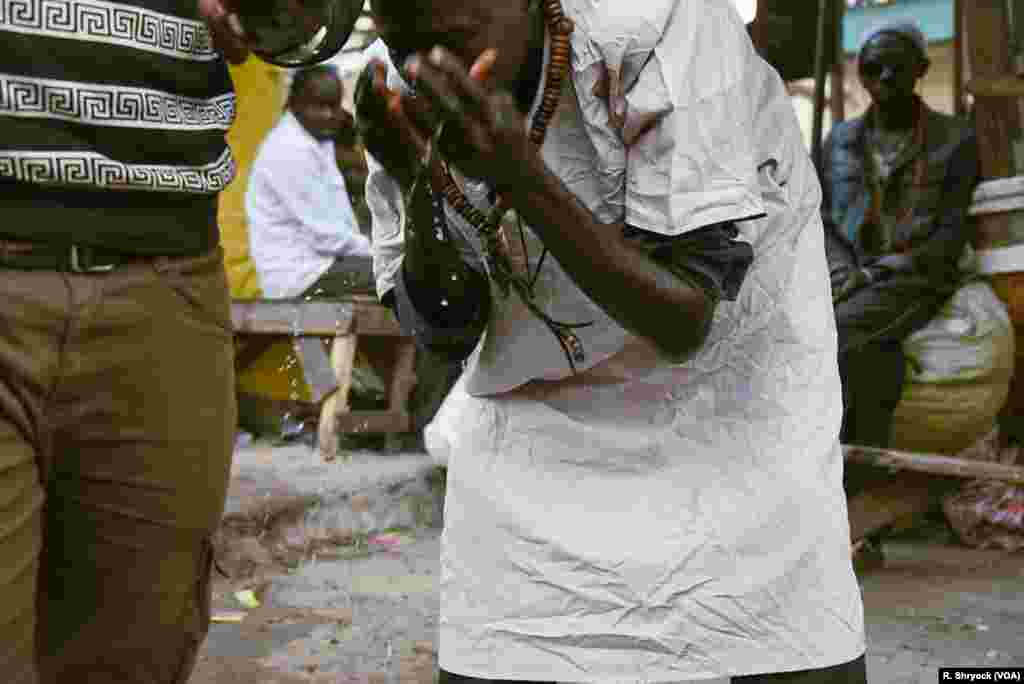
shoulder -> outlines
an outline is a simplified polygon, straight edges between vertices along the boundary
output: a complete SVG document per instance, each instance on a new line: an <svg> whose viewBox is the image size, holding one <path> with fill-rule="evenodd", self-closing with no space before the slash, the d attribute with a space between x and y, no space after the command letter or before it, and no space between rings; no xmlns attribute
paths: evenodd
<svg viewBox="0 0 1024 684"><path fill-rule="evenodd" d="M578 70L597 63L629 89L643 71L655 72L662 81L670 84L669 97L678 104L722 94L729 88L751 78L753 48L741 19L729 0L606 0L597 4L587 0L563 0L568 15L576 22L579 33L572 38Z"/></svg>
<svg viewBox="0 0 1024 684"><path fill-rule="evenodd" d="M975 143L975 132L973 126L966 118L952 115L937 111L925 105L925 109L928 119L928 127L927 132L929 141L943 145L954 145L961 146Z"/></svg>
<svg viewBox="0 0 1024 684"><path fill-rule="evenodd" d="M731 1L711 0L643 0L636 2L625 0L608 0L598 3L587 0L563 0L564 11L592 40L605 45L627 45L633 48L652 50L656 47L671 47L662 44L664 36L684 31L699 37L706 29L718 34L710 37L720 39L733 28L737 34L747 35L743 22Z"/></svg>
<svg viewBox="0 0 1024 684"><path fill-rule="evenodd" d="M258 165L278 167L283 164L291 166L310 162L314 160L315 145L312 139L305 135L292 116L286 113L271 130L260 145L254 164ZM277 170L287 172L288 168L278 168Z"/></svg>

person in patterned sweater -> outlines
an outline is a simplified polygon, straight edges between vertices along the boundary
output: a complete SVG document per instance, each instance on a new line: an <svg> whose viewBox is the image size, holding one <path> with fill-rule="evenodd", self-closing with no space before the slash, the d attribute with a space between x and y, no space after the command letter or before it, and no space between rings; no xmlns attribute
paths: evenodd
<svg viewBox="0 0 1024 684"><path fill-rule="evenodd" d="M226 11L210 0L89 0L1 0L0 5L0 389L0 665L0 680L11 683L181 684L187 680L207 629L213 533L222 514L235 432L233 357L229 296L216 222L218 193L231 181L235 167L224 136L235 114L235 98L226 61L214 38L235 61L246 56Z"/></svg>

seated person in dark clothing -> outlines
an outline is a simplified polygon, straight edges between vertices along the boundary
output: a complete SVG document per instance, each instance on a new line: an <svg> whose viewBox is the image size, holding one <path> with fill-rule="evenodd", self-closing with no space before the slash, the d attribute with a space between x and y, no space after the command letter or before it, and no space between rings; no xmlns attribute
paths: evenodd
<svg viewBox="0 0 1024 684"><path fill-rule="evenodd" d="M893 23L871 32L863 43L858 60L859 76L873 103L863 116L838 124L829 135L822 154L823 215L839 339L839 360L844 389L845 414L841 439L845 443L873 446L887 446L893 413L901 397L905 376L904 339L934 317L963 280L958 264L973 230L966 214L979 173L976 140L965 121L931 110L913 91L929 68L924 35L911 23Z"/></svg>
<svg viewBox="0 0 1024 684"><path fill-rule="evenodd" d="M342 108L343 86L335 68L321 65L298 72L294 77L285 112L261 145L252 167L246 198L250 251L265 298L337 298L348 294L372 292L370 241L361 231L358 218L338 161L337 148L354 141L354 123L351 115ZM333 390L331 361L320 340L300 337L293 344L307 383L316 400ZM247 396L240 398L241 425L256 432L265 432L269 425L283 437L301 436L304 428L312 430L312 426L279 414L280 406L264 407L263 402ZM382 401L385 386L374 370L362 359L353 370L353 398Z"/></svg>

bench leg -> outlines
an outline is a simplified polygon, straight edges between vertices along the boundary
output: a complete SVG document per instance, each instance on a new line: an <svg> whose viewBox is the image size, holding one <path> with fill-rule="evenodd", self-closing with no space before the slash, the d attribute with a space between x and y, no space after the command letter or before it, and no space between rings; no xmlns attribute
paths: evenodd
<svg viewBox="0 0 1024 684"><path fill-rule="evenodd" d="M349 410L349 394L357 347L357 336L352 334L336 337L332 345L331 354L331 365L337 379L338 388L324 401L320 415L318 441L321 457L326 461L334 460L338 453L339 445L337 419L338 414L345 413Z"/></svg>
<svg viewBox="0 0 1024 684"><path fill-rule="evenodd" d="M409 401L416 384L415 369L416 347L412 341L404 339L397 343L395 366L389 389L389 410L393 412L409 413Z"/></svg>
<svg viewBox="0 0 1024 684"><path fill-rule="evenodd" d="M388 412L395 416L400 416L400 424L403 430L411 430L412 420L412 412L410 404L410 399L416 384L415 363L417 350L415 344L410 340L403 338L395 340L395 358L391 380L389 385L388 404ZM392 450L399 450L404 444L404 438L400 432L389 432L386 439L388 448Z"/></svg>

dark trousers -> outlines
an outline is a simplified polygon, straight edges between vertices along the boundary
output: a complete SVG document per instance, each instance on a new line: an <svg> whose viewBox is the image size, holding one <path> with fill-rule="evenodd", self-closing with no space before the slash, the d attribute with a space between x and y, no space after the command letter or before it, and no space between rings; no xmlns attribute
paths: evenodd
<svg viewBox="0 0 1024 684"><path fill-rule="evenodd" d="M735 677L732 678L733 684L866 684L865 656L861 656L851 662L827 668L781 673L773 673ZM539 683L511 680L493 680L467 677L440 670L439 684L484 684L488 682L502 682L502 684L554 684L554 682L546 683Z"/></svg>
<svg viewBox="0 0 1024 684"><path fill-rule="evenodd" d="M839 341L839 368L842 379L845 411L841 437L842 443L866 446L884 447L888 445L893 414L900 400L906 376L906 360L903 350L903 342L910 334L924 326L936 315L955 290L955 284L937 286L924 278L911 275L896 275L858 290L835 305L835 310Z"/></svg>

